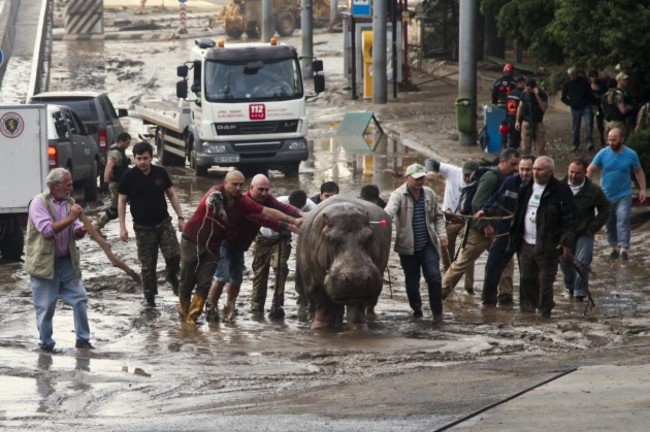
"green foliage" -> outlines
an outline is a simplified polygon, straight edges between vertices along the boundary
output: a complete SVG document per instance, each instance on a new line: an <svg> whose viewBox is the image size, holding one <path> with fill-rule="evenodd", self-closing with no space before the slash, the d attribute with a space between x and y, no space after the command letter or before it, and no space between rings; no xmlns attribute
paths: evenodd
<svg viewBox="0 0 650 432"><path fill-rule="evenodd" d="M650 130L646 129L634 133L626 140L625 145L636 151L639 157L641 165L642 166L647 178L650 173Z"/></svg>

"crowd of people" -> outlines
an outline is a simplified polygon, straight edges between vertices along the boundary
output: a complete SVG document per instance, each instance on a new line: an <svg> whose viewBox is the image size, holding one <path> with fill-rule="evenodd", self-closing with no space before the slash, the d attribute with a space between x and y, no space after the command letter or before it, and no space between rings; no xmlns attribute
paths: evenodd
<svg viewBox="0 0 650 432"><path fill-rule="evenodd" d="M562 92L562 101L571 107L574 149L579 149L581 123L585 124L586 147L595 149L591 129L595 117L602 147L590 162L577 156L570 161L566 174L556 173L554 160L545 154L543 116L548 107L548 95L531 79L513 76L514 68L508 66L493 88L493 103L506 105L507 121L512 127L508 146L501 152L496 167L483 167L471 160L457 166L432 159L406 167L404 184L392 191L386 202L375 184L362 187L359 197L382 207L393 219L395 230L394 250L398 255L404 275L404 289L415 320L424 316L420 285L422 275L426 281L431 319L436 324L443 321L443 304L463 277L465 292L474 295L474 264L487 251L481 301L484 308L511 307L515 304L515 256L519 267L519 307L522 313L535 313L549 319L555 306L553 287L559 267L565 287L573 301L582 302L589 296L589 270L593 257L594 235L605 226L612 261L630 259L631 174L639 185L638 201L645 202L646 180L637 153L624 144L630 130L647 126L648 106L640 107L636 125L631 121L635 108L624 92L627 75L621 72L604 93L597 73L586 78L572 68L567 71L568 80ZM239 170L229 171L222 182L207 191L187 222L167 170L152 163L155 150L147 141L133 145L133 168L125 152L132 138L126 133L120 135L109 153L104 178L112 195L109 207L91 226L98 231L117 217L121 241L129 240L126 212L129 207L142 278L142 290L147 307L155 307L158 290L156 271L159 250L165 261L166 280L179 300L178 313L182 321L193 326L204 312L208 321L236 319L236 301L242 284L245 252L253 245L251 313L264 315L270 270L275 270L274 291L268 316L276 320L284 317L284 295L293 234L298 234L305 214L340 190L334 181L323 182L319 193L310 198L301 189L277 198L272 195L270 181L263 173L254 176L246 190L246 179ZM71 196L73 180L69 171L57 167L47 175L47 190L30 201L27 229L25 268L30 277L41 351L54 352L53 318L58 298L72 306L77 349L92 349L87 312L87 296L81 277L80 257L75 242L85 236L87 227L82 222L83 210ZM298 267L295 276L299 318L306 318L309 309ZM441 176L446 182L442 201L425 182ZM223 310L218 305L224 290L228 295ZM600 186L591 180L600 171ZM175 227L167 203L176 215Z"/></svg>

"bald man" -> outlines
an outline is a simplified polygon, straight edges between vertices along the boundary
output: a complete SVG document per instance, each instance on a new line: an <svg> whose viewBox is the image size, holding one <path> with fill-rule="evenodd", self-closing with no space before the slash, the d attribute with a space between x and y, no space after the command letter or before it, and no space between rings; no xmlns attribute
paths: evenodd
<svg viewBox="0 0 650 432"><path fill-rule="evenodd" d="M179 293L179 315L188 323L195 324L203 309L217 263L222 255L223 243L228 243L229 247L247 250L243 246L252 242L260 226L298 232L301 221L299 213L293 212L295 217L286 214L275 208L266 207L253 199L251 193L242 194L245 178L240 171L235 170L228 173L222 185L213 186L202 198L193 216L188 220L182 233L181 246L181 281ZM258 192L268 194L268 179L254 179L252 186L256 183L256 189L267 189ZM223 260L228 272L228 263ZM195 286L197 292L192 296Z"/></svg>

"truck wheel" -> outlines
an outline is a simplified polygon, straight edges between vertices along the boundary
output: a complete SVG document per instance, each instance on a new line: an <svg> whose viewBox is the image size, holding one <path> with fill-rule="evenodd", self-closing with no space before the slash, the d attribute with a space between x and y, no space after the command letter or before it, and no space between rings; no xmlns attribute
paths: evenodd
<svg viewBox="0 0 650 432"><path fill-rule="evenodd" d="M5 215L0 220L0 255L2 261L20 261L23 254L24 244L24 238L22 226L19 215Z"/></svg>
<svg viewBox="0 0 650 432"><path fill-rule="evenodd" d="M243 32L243 30L239 24L235 22L226 20L225 25L225 31L227 36L232 39L238 39L242 36Z"/></svg>
<svg viewBox="0 0 650 432"><path fill-rule="evenodd" d="M247 23L246 32L248 39L260 39L261 36L260 31L256 22L252 21Z"/></svg>
<svg viewBox="0 0 650 432"><path fill-rule="evenodd" d="M84 198L86 202L92 202L98 200L98 193L97 176L99 161L94 161L91 175L86 181L84 187Z"/></svg>
<svg viewBox="0 0 650 432"><path fill-rule="evenodd" d="M157 146L159 153L159 160L161 165L166 166L181 166L181 167L185 165L185 158L172 153L165 149L164 140L164 132L160 129L156 134Z"/></svg>
<svg viewBox="0 0 650 432"><path fill-rule="evenodd" d="M276 20L276 30L279 35L283 37L291 36L293 34L296 27L295 17L289 12L285 12L278 13Z"/></svg>
<svg viewBox="0 0 650 432"><path fill-rule="evenodd" d="M193 137L188 137L186 145L190 150L189 156L188 158L190 163L190 167L195 173L196 177L203 177L208 175L209 166L198 166L196 159L196 154Z"/></svg>
<svg viewBox="0 0 650 432"><path fill-rule="evenodd" d="M299 173L299 170L300 162L296 162L294 163L286 164L283 170L285 177L297 177Z"/></svg>

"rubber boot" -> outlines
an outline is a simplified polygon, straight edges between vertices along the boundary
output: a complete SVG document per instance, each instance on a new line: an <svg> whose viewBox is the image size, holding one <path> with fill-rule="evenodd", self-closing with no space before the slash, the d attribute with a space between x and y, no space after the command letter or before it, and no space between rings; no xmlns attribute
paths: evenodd
<svg viewBox="0 0 650 432"><path fill-rule="evenodd" d="M181 297L179 299L179 305L177 310L182 321L186 321L189 312L190 306L190 299L189 299Z"/></svg>
<svg viewBox="0 0 650 432"><path fill-rule="evenodd" d="M199 294L195 294L192 299L186 319L186 323L196 325L198 317L201 315L206 300L203 296Z"/></svg>
<svg viewBox="0 0 650 432"><path fill-rule="evenodd" d="M236 303L237 297L241 286L230 283L228 285L228 296L225 309L224 310L225 319L230 322L234 321L237 314Z"/></svg>

